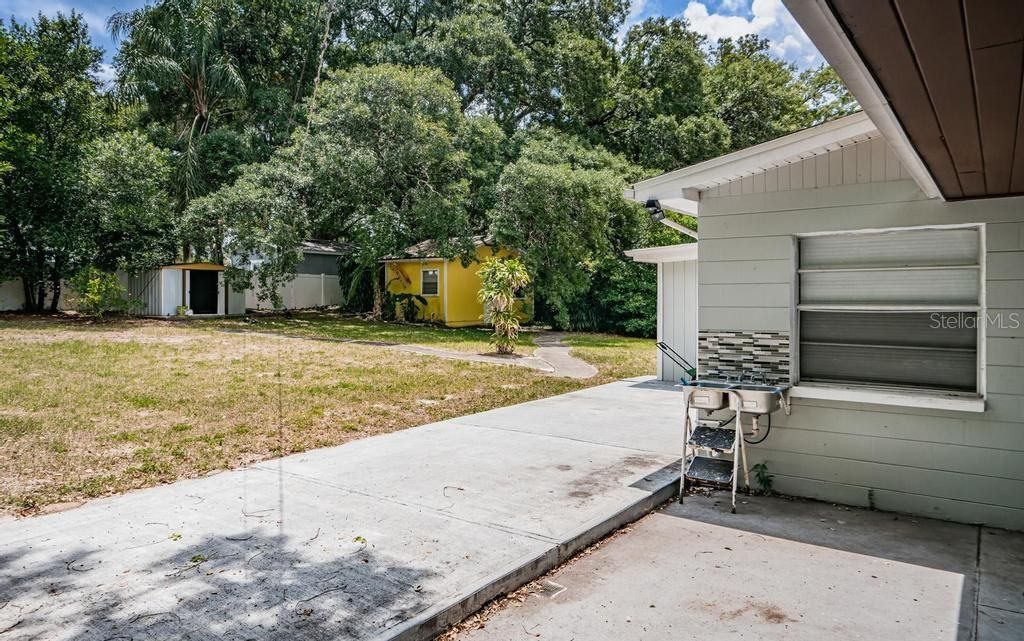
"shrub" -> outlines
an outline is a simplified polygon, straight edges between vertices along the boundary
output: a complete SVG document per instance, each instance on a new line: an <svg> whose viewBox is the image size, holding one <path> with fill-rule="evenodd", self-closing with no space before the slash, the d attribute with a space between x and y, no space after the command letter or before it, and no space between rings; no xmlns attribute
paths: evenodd
<svg viewBox="0 0 1024 641"><path fill-rule="evenodd" d="M515 309L516 293L526 287L531 282L525 267L521 261L515 258L500 259L492 258L484 262L479 271L479 275L482 284L479 295L489 313L485 318L494 329L492 343L499 354L514 354L520 328L518 315Z"/></svg>
<svg viewBox="0 0 1024 641"><path fill-rule="evenodd" d="M414 322L420 319L421 313L421 307L426 308L428 302L423 296L409 293L394 294L395 306L399 319L405 322Z"/></svg>
<svg viewBox="0 0 1024 641"><path fill-rule="evenodd" d="M94 267L88 267L77 272L70 280L71 287L77 294L76 304L78 311L87 315L99 317L112 313L127 313L142 307L141 301L129 299L125 289L118 280L115 274L103 271Z"/></svg>

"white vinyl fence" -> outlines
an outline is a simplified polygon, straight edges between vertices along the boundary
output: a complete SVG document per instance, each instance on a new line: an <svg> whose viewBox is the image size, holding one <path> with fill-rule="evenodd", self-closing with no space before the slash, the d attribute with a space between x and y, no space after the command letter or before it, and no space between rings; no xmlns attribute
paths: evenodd
<svg viewBox="0 0 1024 641"><path fill-rule="evenodd" d="M293 280L278 289L284 309L300 309L336 305L340 305L342 301L342 291L338 276L323 274L298 274ZM273 305L268 301L258 301L253 289L246 290L246 307L252 309L272 309Z"/></svg>

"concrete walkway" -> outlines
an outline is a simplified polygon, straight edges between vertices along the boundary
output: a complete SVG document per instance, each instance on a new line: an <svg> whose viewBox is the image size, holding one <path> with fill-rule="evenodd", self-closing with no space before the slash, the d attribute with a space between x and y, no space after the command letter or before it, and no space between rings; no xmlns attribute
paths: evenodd
<svg viewBox="0 0 1024 641"><path fill-rule="evenodd" d="M745 498L736 515L730 514L728 494L720 497L688 497L684 506L676 503L638 523L633 530L555 573L519 607L502 610L481 627L458 636L459 641L571 640L720 641L747 639L802 641L843 640L898 641L1019 641L1024 638L1024 534L806 501L755 497Z"/></svg>
<svg viewBox="0 0 1024 641"><path fill-rule="evenodd" d="M581 359L575 357L570 354L570 348L563 341L565 334L550 332L544 332L535 337L535 344L538 346L533 355L551 364L556 375L572 378L585 379L595 376L598 372L596 368Z"/></svg>
<svg viewBox="0 0 1024 641"><path fill-rule="evenodd" d="M66 512L0 523L0 640L192 640L196 641L426 639L494 597L548 570L614 528L645 513L674 492L681 407L678 393L659 383L633 379L276 460L239 470L95 501Z"/></svg>

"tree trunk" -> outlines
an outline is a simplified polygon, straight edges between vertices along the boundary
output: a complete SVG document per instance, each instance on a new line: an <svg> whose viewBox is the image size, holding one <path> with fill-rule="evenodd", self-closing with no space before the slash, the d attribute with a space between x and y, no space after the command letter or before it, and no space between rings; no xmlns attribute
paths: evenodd
<svg viewBox="0 0 1024 641"><path fill-rule="evenodd" d="M381 276L379 271L374 269L373 288L374 298L371 316L374 320L378 320L382 318L382 299Z"/></svg>
<svg viewBox="0 0 1024 641"><path fill-rule="evenodd" d="M45 285L45 281L39 280L37 287L37 294L36 298L34 311L43 311L45 304L45 298L46 294Z"/></svg>
<svg viewBox="0 0 1024 641"><path fill-rule="evenodd" d="M34 292L33 283L28 279L23 276L21 278L23 287L24 299L23 307L25 311L35 311L35 301L36 301Z"/></svg>
<svg viewBox="0 0 1024 641"><path fill-rule="evenodd" d="M50 312L55 314L58 310L58 306L61 294L61 280L59 275L55 272L54 272L51 279L52 293L52 298L50 302Z"/></svg>

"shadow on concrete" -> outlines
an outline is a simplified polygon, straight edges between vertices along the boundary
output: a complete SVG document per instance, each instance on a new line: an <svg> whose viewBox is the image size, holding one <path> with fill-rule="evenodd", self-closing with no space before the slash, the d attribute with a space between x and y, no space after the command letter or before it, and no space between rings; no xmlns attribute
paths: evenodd
<svg viewBox="0 0 1024 641"><path fill-rule="evenodd" d="M314 562L306 551L319 547L339 547L338 542L314 539L303 541L280 535L265 536L241 534L236 536L212 537L178 546L175 552L136 566L130 558L105 558L93 549L67 550L41 563L26 546L0 553L0 637L5 641L16 639L73 639L87 641L213 640L236 641L263 639L368 639L424 610L433 597L419 585L435 573L391 563L362 542L342 545L351 552L334 555L328 562ZM102 592L89 586L103 583Z"/></svg>
<svg viewBox="0 0 1024 641"><path fill-rule="evenodd" d="M681 393L676 384L656 379L650 379L642 381L630 381L629 388L654 390L675 393L679 395L680 411L680 415L682 415L683 398Z"/></svg>
<svg viewBox="0 0 1024 641"><path fill-rule="evenodd" d="M981 527L886 512L879 512L810 500L780 497L756 497L738 498L737 514L730 514L730 496L723 492L705 496L686 496L682 505L674 500L661 514L774 538L907 564L958 575L961 580L957 641L974 641L977 637L980 544Z"/></svg>

